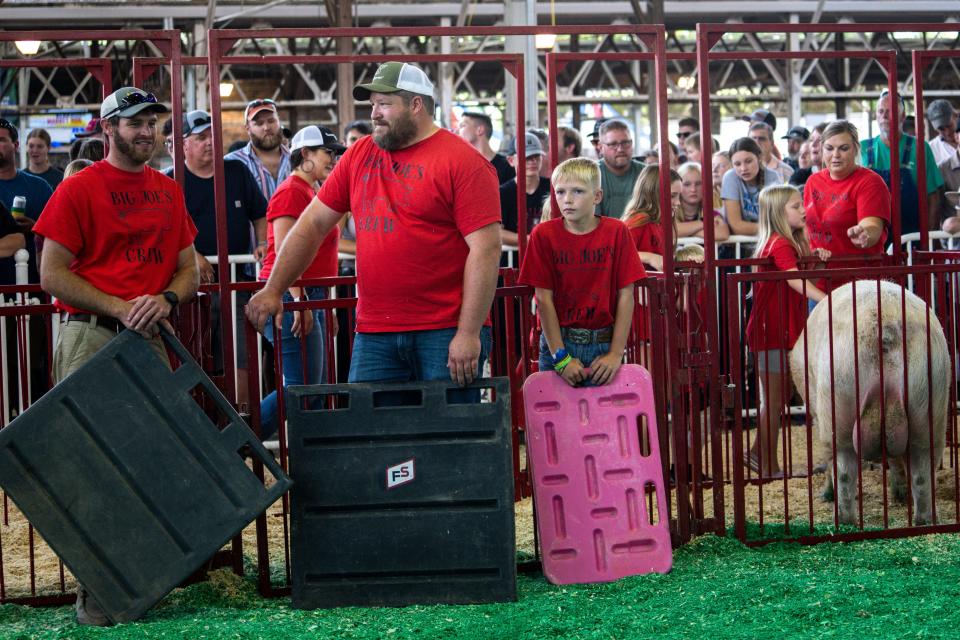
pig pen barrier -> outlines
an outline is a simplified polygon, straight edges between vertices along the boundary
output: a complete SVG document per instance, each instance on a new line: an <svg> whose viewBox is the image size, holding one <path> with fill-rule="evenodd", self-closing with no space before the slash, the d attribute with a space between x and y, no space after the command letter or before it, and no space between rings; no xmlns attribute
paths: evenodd
<svg viewBox="0 0 960 640"><path fill-rule="evenodd" d="M705 487L699 480L715 462L710 455L693 455L691 445L710 450L702 438L709 438L709 432L690 434L684 429L671 430L670 424L686 424L678 417L684 414L699 415L705 411L702 367L692 366L690 356L684 358L685 371L691 367L682 384L655 385L655 402L665 476L673 478L666 513L657 516L669 519L674 546L687 542L695 534L723 531L722 510L718 519L704 507L712 503L722 508L721 484ZM516 285L516 270L501 269L503 284L497 291L491 316L494 342L489 361L489 376L509 378L513 420L514 493L517 500L517 542L522 570L535 570L539 565L526 452L522 392L523 380L536 369L539 335L532 309L533 289ZM664 279L651 277L639 282L632 328L628 341L626 361L647 366L656 380L666 379L667 349L665 335L668 322L676 322L690 348L702 342L702 322L698 312L687 313L697 305L702 279L698 268L689 273L679 274L669 286ZM290 592L290 505L286 496L255 522L256 531L258 587L262 595L279 596ZM347 297L287 303L283 306L288 311L324 310L327 314L345 312L352 317L357 299ZM285 421L282 414L278 421L279 460L282 468L288 469ZM259 363L251 359L247 372L250 398L258 397ZM250 421L255 433L262 427L259 405L252 401ZM245 328L248 353L256 346L257 334L248 322ZM306 286L332 283L334 278L301 282ZM278 409L284 410L283 389L278 386ZM721 497L706 499L702 494L710 489ZM353 279L337 277L337 284L345 284ZM279 353L282 336L274 335ZM282 361L273 363L281 375ZM349 357L349 352L337 353L337 358ZM245 288L258 285L249 282L238 286ZM675 469L688 470L677 474Z"/></svg>
<svg viewBox="0 0 960 640"><path fill-rule="evenodd" d="M785 540L813 543L834 540L853 540L960 531L960 467L957 463L956 351L958 323L955 305L960 281L960 265L942 259L940 264L870 268L868 276L861 267L787 273L777 272L728 274L724 304L729 320L727 337L732 383L741 389L780 385L780 398L771 398L770 422L764 427L759 419L759 394L735 393L732 399L733 426L731 434L732 482L727 488L733 503L733 535L750 545ZM834 314L835 290L821 304L820 320L826 319L828 339L816 338L810 323L794 347L793 356L803 369L799 373L783 362L783 373L758 373L743 338L749 316L748 291L759 283L775 287L776 313L786 315L786 281L803 277L837 283L857 279L858 297ZM906 451L906 504L899 503L886 487L899 462L886 452L900 414L887 398L897 387L907 389L903 394L904 414L909 412L911 403L929 408L917 431L912 431ZM838 500L824 501L820 485L838 469L838 448L844 448L842 419L835 417L853 408L853 433L845 437L857 440L854 511L843 517ZM931 507L932 519L920 523L912 501L911 468L924 448L939 424L945 431L946 450L939 460L929 448ZM908 275L927 284L932 313L910 316L906 292L893 298L880 298L881 282L906 283ZM803 398L817 398L817 393L828 394L818 407L827 407L825 438L818 438L818 430ZM777 439L776 453L759 446L756 452L774 456L777 464L746 464L745 455L761 436L761 441ZM866 461L862 453L871 427L880 429L880 459ZM869 345L850 351L840 328L847 318L854 324L853 341L872 339ZM873 384L879 384L879 425L865 405ZM890 323L899 328L901 339L884 359L884 344ZM826 380L815 389L805 368L811 363L825 374ZM946 402L946 420L941 423L934 418L935 399ZM946 353L938 355L935 322L943 327ZM853 357L853 376L848 379L837 378ZM936 376L934 364L944 357L948 363L946 371ZM898 372L889 364L893 355L908 364ZM865 333L861 330L874 314L878 319ZM783 471L782 477L769 477L775 465ZM865 289L873 302L857 302ZM788 378L791 373L796 384L794 393Z"/></svg>
<svg viewBox="0 0 960 640"><path fill-rule="evenodd" d="M491 318L494 340L490 361L490 375L509 377L512 398L513 420L514 491L518 501L518 546L523 549L522 566L535 568L537 553L524 442L522 384L528 374L536 370L536 346L539 335L532 310L532 288L516 285L517 270L501 269L503 286L498 288ZM675 477L668 498L668 513L657 515L670 519L674 546L706 531L722 532L722 523L705 512L704 485L698 481L713 460L688 452L688 443L702 446L700 433L687 435L682 428L673 433L669 426L683 412L693 415L703 412L702 367L691 366L697 358L682 357L687 383L655 385L655 398L665 476ZM675 278L671 294L664 279L649 277L639 283L633 325L627 348L627 361L647 366L658 380L668 379L665 331L670 321L682 330L681 343L693 347L703 339L699 312L691 313L701 289L701 271L693 269ZM64 604L72 601L74 583L69 571L6 498L0 532L0 601L36 605ZM240 573L246 570L256 573L262 595L283 595L289 590L289 502L286 496L252 524L208 567L227 566ZM12 342L23 346L7 354L12 364L21 363L19 374L25 383L35 365L26 355L28 317L42 323L47 337L42 346L47 355L52 353L58 316L49 304L0 306L0 317L8 317L19 328ZM180 306L176 325L178 337L209 372L213 367L210 294ZM322 309L327 315L327 328L334 313L342 316L341 331L352 331L356 300L353 296L287 304L289 310ZM251 357L244 381L248 386L251 427L260 429L260 400L265 394L259 359ZM337 364L349 363L351 341L347 341L345 349L334 348L333 335L327 335L327 382L339 381ZM302 282L307 286L352 287L356 278L333 278ZM244 327L248 353L255 354L260 337L248 322ZM287 464L286 438L280 435L278 456L285 469ZM256 290L261 284L248 282L231 284L235 291ZM204 285L200 289L208 294L217 293L219 285ZM271 365L282 375L282 362L278 356ZM24 407L37 398L23 397ZM285 408L280 388L279 411ZM673 468L696 470L677 474ZM40 290L34 285L24 288L36 293ZM213 379L227 385L220 374ZM49 363L42 373L49 378ZM286 429L281 415L279 429Z"/></svg>
<svg viewBox="0 0 960 640"><path fill-rule="evenodd" d="M648 334L638 331L636 321L626 361L644 363L661 383L656 385L658 420L661 446L669 449L663 457L665 475L671 478L672 491L668 494L669 508L675 544L683 543L693 535L709 532L724 534L731 504L736 515L736 475L745 471L738 461L750 443L739 440L749 438L751 411L749 400L736 404L745 389L751 386L749 374L743 369L735 373L723 365L719 355L722 348L735 342L732 330L724 340L716 341L716 315L703 312L711 308L712 290L705 301L700 292L706 290L714 272L713 243L708 241L706 268L692 268L671 286L650 278L638 287L638 314L649 314ZM519 389L526 374L535 369L535 356L526 338L532 328L532 318L528 315L530 291L515 285L515 281L505 285L498 294L498 305L517 305L518 322L510 319L515 315L505 313L502 327L504 350L492 374L510 376L515 416L515 487L519 497L530 491L523 467L522 442L522 409ZM256 522L255 532L243 535L246 545L256 544L261 591L266 594L282 593L289 572L277 568L270 551L284 553L288 564L286 506L280 504ZM810 535L822 531L810 524L802 536L787 536L798 531L796 524L788 516L781 526L783 533L780 538L772 537L776 532L777 522L760 510L755 524L744 511L742 527L733 527L739 538L748 540L739 532L755 525L764 531L763 541L788 538L812 542L839 538L835 535ZM957 517L952 524L938 524L916 528L895 526L866 530L869 520L861 527L862 531L840 531L841 539L855 539L859 537L888 537L938 531L954 531ZM944 293L936 307L938 315L945 313L944 327L954 327L947 332L952 355L955 342L955 320L948 318L950 310L940 308L955 285L952 267L938 265L927 272L909 271L929 275L932 281L942 276ZM0 594L0 602L19 601L33 604L50 603L51 590L35 585L36 577L31 569L28 588L17 587ZM231 305L224 305L224 333L231 346L225 346L228 371L224 385L228 397L233 397L236 382L229 369L233 362ZM948 442L952 470L956 468L955 402L951 402ZM298 308L351 309L352 300L303 302ZM247 376L251 386L251 399L260 398L260 379L252 366ZM224 293L256 287L232 284L225 279L218 287ZM63 580L52 591L59 602L73 597L64 590ZM512 322L519 331L520 347L511 347L513 340L508 339ZM737 287L755 280L757 274L738 274ZM235 37L249 37L249 32L226 32L223 39L225 44ZM783 31L784 25L757 25L756 31ZM785 404L784 409L802 417L802 405ZM424 56L425 60L452 60L458 57ZM709 87L701 104L709 114ZM864 25L849 25L837 29L864 30ZM704 191L710 189L709 172L704 174ZM811 438L802 443L798 440L796 450L805 450ZM748 475L739 486L746 487L755 480ZM278 62L283 58L267 56L260 61ZM217 63L229 63L232 56L222 55ZM565 33L569 28L547 28L550 32ZM338 360L348 357L348 353L327 356ZM218 166L217 185L222 184L222 169ZM355 31L345 30L337 33L349 38ZM0 588L3 588L3 567L0 565ZM709 118L706 118L704 133L709 134ZM42 545L31 538L31 559L35 544ZM886 60L886 54L866 56ZM812 52L796 58L818 57ZM225 213L218 211L218 219L225 220ZM442 33L468 33L469 29ZM221 237L221 252L225 254L225 243ZM369 56L366 61L377 61L377 57ZM956 396L951 384L951 401ZM826 527L835 527L836 522L828 522ZM666 97L661 95L661 105L665 105ZM761 488L775 483L756 484ZM255 400L250 409L257 412ZM896 517L892 515L892 524L897 525ZM219 109L215 109L215 118L219 118ZM175 131L179 124L178 116L175 120ZM938 515L943 516L944 509L938 509ZM632 32L635 27L621 29ZM326 30L310 30L311 34ZM610 32L622 30L611 27ZM904 275L894 273L890 278Z"/></svg>

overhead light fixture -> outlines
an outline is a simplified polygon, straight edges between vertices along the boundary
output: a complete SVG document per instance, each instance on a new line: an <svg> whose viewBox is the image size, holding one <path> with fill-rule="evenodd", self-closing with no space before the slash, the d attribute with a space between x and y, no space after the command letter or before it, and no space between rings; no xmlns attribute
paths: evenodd
<svg viewBox="0 0 960 640"><path fill-rule="evenodd" d="M551 50L554 48L557 38L556 34L544 33L544 34L535 34L535 47L539 50Z"/></svg>
<svg viewBox="0 0 960 640"><path fill-rule="evenodd" d="M221 98L226 98L232 95L234 88L234 84L230 82L219 82L219 94Z"/></svg>
<svg viewBox="0 0 960 640"><path fill-rule="evenodd" d="M556 34L544 33L535 35L535 48L539 50L552 50L556 44L557 36ZM555 0L551 0L550 5L550 25L556 27L556 21Z"/></svg>
<svg viewBox="0 0 960 640"><path fill-rule="evenodd" d="M31 40L26 41L15 41L15 45L20 53L26 56L32 56L37 54L41 45L41 41Z"/></svg>

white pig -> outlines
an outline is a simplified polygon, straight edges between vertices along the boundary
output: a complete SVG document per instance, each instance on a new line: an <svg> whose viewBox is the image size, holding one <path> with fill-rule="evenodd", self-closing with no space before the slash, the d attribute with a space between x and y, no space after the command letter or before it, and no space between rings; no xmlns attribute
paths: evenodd
<svg viewBox="0 0 960 640"><path fill-rule="evenodd" d="M840 286L832 293L832 360L835 401L831 405L831 330L826 299L819 303L808 318L806 328L790 355L791 370L797 389L804 395L804 341L806 337L808 356L806 370L811 398L804 398L821 442L829 448L833 438L833 417L836 421L837 495L840 522L856 523L857 450L865 461L881 461L881 397L885 408L886 453L891 462L891 494L906 498L905 478L902 465L909 461L915 524L932 523L932 492L931 447L934 471L940 463L944 447L949 392L949 354L942 326L923 300L896 284L880 281L880 315L883 329L878 329L877 281L861 281ZM857 344L853 335L853 286L856 284ZM855 394L854 347L859 367L859 406ZM904 384L904 337L907 345L907 385ZM929 316L930 372L928 380L927 312ZM882 343L883 394L880 383L880 339ZM932 443L928 409L932 401ZM905 302L906 329L901 315Z"/></svg>

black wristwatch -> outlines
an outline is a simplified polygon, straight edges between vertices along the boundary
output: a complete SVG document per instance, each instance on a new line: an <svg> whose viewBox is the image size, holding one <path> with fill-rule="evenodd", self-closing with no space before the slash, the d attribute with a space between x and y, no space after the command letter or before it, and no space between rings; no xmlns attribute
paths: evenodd
<svg viewBox="0 0 960 640"><path fill-rule="evenodd" d="M179 297L173 291L167 290L162 293L162 295L167 302L171 305L171 312L179 303Z"/></svg>

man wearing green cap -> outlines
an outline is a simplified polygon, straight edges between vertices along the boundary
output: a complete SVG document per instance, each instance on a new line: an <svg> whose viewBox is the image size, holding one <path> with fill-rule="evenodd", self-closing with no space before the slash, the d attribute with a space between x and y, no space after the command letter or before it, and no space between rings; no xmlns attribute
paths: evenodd
<svg viewBox="0 0 960 640"><path fill-rule="evenodd" d="M435 125L433 85L422 70L410 63L390 62L379 66L372 82L354 87L354 98L371 102L374 132L348 149L314 200L290 231L268 281L247 307L247 316L260 328L268 317L281 313L281 296L309 264L322 240L347 210L356 220L358 293L357 324L349 381L372 382L451 379L463 385L477 378L492 341L487 321L495 289L501 247L498 180L492 165L462 138Z"/></svg>
<svg viewBox="0 0 960 640"><path fill-rule="evenodd" d="M166 362L165 350L157 334L159 322L164 322L178 302L190 299L196 293L198 278L193 242L196 230L185 208L183 193L176 182L147 166L157 142L157 114L168 111L153 95L129 86L108 95L101 107L102 128L110 143L108 156L60 184L34 225L34 233L44 238L40 269L41 287L55 298L62 318L54 354L53 374L57 383L78 369L119 332L128 327L151 339L151 345ZM78 590L76 611L79 624L106 625L110 622L94 598L81 586Z"/></svg>

